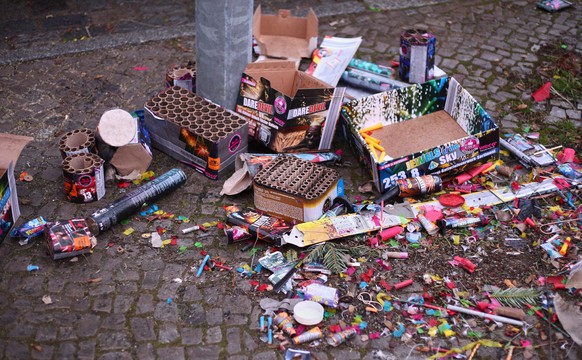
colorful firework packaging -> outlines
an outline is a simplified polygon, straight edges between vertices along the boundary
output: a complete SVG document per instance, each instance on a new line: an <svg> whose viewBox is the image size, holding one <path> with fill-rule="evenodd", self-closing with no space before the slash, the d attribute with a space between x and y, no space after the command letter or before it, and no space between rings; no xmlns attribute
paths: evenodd
<svg viewBox="0 0 582 360"><path fill-rule="evenodd" d="M70 219L46 224L44 232L48 247L49 253L54 260L82 255L90 252L92 247L96 245L96 240L89 229L87 223L84 219Z"/></svg>
<svg viewBox="0 0 582 360"><path fill-rule="evenodd" d="M234 235L235 230L240 232L240 229L244 229L254 238L267 241L272 243L276 246L282 246L282 236L292 228L292 226L284 220L264 214L255 209L245 208L245 209L229 212L227 209L227 222L232 225L239 227L233 231L232 241L229 237L229 244L246 239L242 236L238 239Z"/></svg>
<svg viewBox="0 0 582 360"><path fill-rule="evenodd" d="M419 29L413 29L402 32L400 39L400 55L399 72L401 80L410 83L421 83L430 80L434 78L434 71L435 51L436 37L428 31Z"/></svg>
<svg viewBox="0 0 582 360"><path fill-rule="evenodd" d="M326 211L330 208L334 199L344 194L343 181L336 170L297 158L288 156L280 156L266 165L254 178L254 203L257 209L283 218L289 221L297 220L302 222L316 220Z"/></svg>
<svg viewBox="0 0 582 360"><path fill-rule="evenodd" d="M383 193L392 188L398 180L425 175L456 174L462 172L467 168L486 161L499 153L499 128L478 102L452 76L438 79L353 100L342 107L341 130L360 160L371 170L374 182L379 191Z"/></svg>
<svg viewBox="0 0 582 360"><path fill-rule="evenodd" d="M273 61L248 64L242 76L236 108L236 112L245 117L249 124L248 134L250 138L255 140L279 153L325 151L330 149L344 93L346 88L333 88L328 84L306 73L296 70L294 61Z"/></svg>
<svg viewBox="0 0 582 360"><path fill-rule="evenodd" d="M0 133L0 147L2 150L0 153L0 243L2 243L5 237L9 234L12 227L18 219L20 214L16 184L14 176L14 166L22 150L33 138L22 136L3 133Z"/></svg>
<svg viewBox="0 0 582 360"><path fill-rule="evenodd" d="M220 179L224 173L232 170L237 155L247 150L248 136L248 127L247 122L244 118L189 91L178 86L173 86L158 94L145 104L145 122L150 134L153 145L173 158L193 168L207 177L213 179Z"/></svg>
<svg viewBox="0 0 582 360"><path fill-rule="evenodd" d="M96 235L110 228L119 221L136 212L146 203L150 203L176 189L183 184L184 184L187 178L185 173L181 169L174 168L151 181L129 192L109 205L93 213L87 220L90 229Z"/></svg>
<svg viewBox="0 0 582 360"><path fill-rule="evenodd" d="M86 203L96 201L102 198L105 194L105 183L103 166L105 162L98 155L89 153L79 153L74 155L68 156L62 161L65 193L69 201L77 203Z"/></svg>

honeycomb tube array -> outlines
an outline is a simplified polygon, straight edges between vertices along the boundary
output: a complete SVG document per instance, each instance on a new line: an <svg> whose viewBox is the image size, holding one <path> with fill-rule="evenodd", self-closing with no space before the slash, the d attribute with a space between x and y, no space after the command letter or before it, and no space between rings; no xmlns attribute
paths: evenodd
<svg viewBox="0 0 582 360"><path fill-rule="evenodd" d="M246 124L246 120L236 114L229 111L224 108L212 103L193 93L179 86L172 86L156 96L146 103L146 108L156 116L164 119L185 129L193 135L202 137L212 142L216 142L227 137L242 126Z"/></svg>
<svg viewBox="0 0 582 360"><path fill-rule="evenodd" d="M279 156L264 167L255 177L255 182L260 185L305 198L307 200L313 200L318 198L331 188L331 187L339 178L338 171L294 157L284 156Z"/></svg>

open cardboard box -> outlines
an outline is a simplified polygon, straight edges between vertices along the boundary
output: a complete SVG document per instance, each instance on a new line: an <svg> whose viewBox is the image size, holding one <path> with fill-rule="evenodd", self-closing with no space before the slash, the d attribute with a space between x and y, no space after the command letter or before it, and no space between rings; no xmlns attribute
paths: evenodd
<svg viewBox="0 0 582 360"><path fill-rule="evenodd" d="M345 88L334 88L322 81L308 74L297 70L293 61L266 61L264 62L247 64L242 77L239 96L237 101L236 112L244 116L249 122L249 137L257 140L268 147L277 152L300 152L330 149Z"/></svg>
<svg viewBox="0 0 582 360"><path fill-rule="evenodd" d="M375 185L381 193L395 184L398 179L429 174L455 174L478 163L499 155L499 128L478 102L451 76L418 84L373 95L352 101L342 107L342 132L359 157L371 170ZM385 151L386 156L379 159L381 153L368 144L360 131L379 124L383 127L365 134L378 140Z"/></svg>
<svg viewBox="0 0 582 360"><path fill-rule="evenodd" d="M305 18L296 17L292 16L290 10L279 10L278 15L270 15L262 14L261 7L259 4L253 16L253 35L259 47L261 55L280 58L298 59L304 57L310 57L313 50L317 47L318 31L318 19L311 8Z"/></svg>
<svg viewBox="0 0 582 360"><path fill-rule="evenodd" d="M18 219L20 215L16 185L14 174L14 166L22 150L27 143L33 140L33 138L24 136L13 135L4 133L0 133L0 149L3 149L0 153L0 243L2 243Z"/></svg>

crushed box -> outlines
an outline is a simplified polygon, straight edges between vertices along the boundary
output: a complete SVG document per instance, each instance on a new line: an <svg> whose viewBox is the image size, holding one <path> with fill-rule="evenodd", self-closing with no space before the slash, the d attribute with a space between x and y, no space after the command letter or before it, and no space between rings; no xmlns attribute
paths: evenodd
<svg viewBox="0 0 582 360"><path fill-rule="evenodd" d="M18 219L20 214L16 184L14 176L14 166L24 146L34 138L29 137L9 134L4 133L0 133L0 149L3 149L0 153L0 244L6 238Z"/></svg>
<svg viewBox="0 0 582 360"><path fill-rule="evenodd" d="M96 245L96 239L89 230L87 223L84 219L70 219L46 224L44 233L50 255L55 260L86 254L91 252L92 247Z"/></svg>
<svg viewBox="0 0 582 360"><path fill-rule="evenodd" d="M246 119L187 90L178 86L173 86L155 96L145 104L144 118L153 146L164 152L173 158L190 166L199 172L212 179L223 178L224 174L234 169L235 158L238 154L247 150L248 136L248 127Z"/></svg>
<svg viewBox="0 0 582 360"><path fill-rule="evenodd" d="M376 187L382 192L396 184L395 180L429 174L455 174L469 167L499 155L499 128L479 103L451 76L368 96L345 104L342 108L341 128L344 135L362 162L371 170Z"/></svg>
<svg viewBox="0 0 582 360"><path fill-rule="evenodd" d="M258 141L278 153L295 152L321 151L330 149L344 93L345 88L334 88L312 76L296 69L293 61L266 61L248 64L242 76L236 111L247 119L249 124L248 133L249 137Z"/></svg>
<svg viewBox="0 0 582 360"><path fill-rule="evenodd" d="M291 156L281 156L268 163L254 178L254 204L257 209L280 217L286 220L296 220L302 222L312 221L320 218L322 214L330 208L334 199L339 196L344 196L343 181L336 170Z"/></svg>
<svg viewBox="0 0 582 360"><path fill-rule="evenodd" d="M280 58L298 59L302 57L310 57L313 50L317 47L318 31L318 20L312 9L309 9L306 17L298 17L292 16L290 10L281 10L275 15L263 14L260 4L255 11L253 18L253 35L262 55Z"/></svg>

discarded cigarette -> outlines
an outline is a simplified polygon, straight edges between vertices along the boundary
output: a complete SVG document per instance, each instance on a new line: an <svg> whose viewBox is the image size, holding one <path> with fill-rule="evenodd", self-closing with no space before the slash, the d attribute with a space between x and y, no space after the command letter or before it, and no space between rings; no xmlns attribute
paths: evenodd
<svg viewBox="0 0 582 360"><path fill-rule="evenodd" d="M472 310L457 306L452 305L448 305L446 310L451 310L457 312L466 314L480 317L489 319L495 321L509 324L519 326L523 326L526 324L522 321L520 321L501 316L489 314L477 311Z"/></svg>

